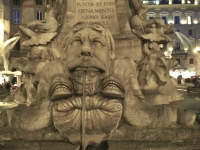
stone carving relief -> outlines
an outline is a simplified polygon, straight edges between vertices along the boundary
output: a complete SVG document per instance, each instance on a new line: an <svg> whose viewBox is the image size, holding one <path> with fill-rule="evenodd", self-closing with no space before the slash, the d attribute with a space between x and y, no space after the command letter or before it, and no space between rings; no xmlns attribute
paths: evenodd
<svg viewBox="0 0 200 150"><path fill-rule="evenodd" d="M170 37L168 35L173 32L173 24L165 25L163 20L160 18L154 18L150 20L147 20L146 12L147 6L139 1L134 0L130 0L129 3L131 10L132 8L133 16L131 19L131 25L133 33L137 35L143 42L142 44L143 48L144 59L139 63L140 69L138 78L141 90L142 90L144 95L151 95L149 98L150 103L157 105L158 104L169 104L170 102L183 99L181 95L177 90L169 74L170 69L177 65L176 60L168 59L165 58L164 51L160 48L160 44L165 44L171 41Z"/></svg>
<svg viewBox="0 0 200 150"><path fill-rule="evenodd" d="M118 59L115 55L115 47L114 40L110 31L99 23L88 23L80 22L74 25L68 34L62 40L53 35L45 44L40 42L44 39L34 41L31 37L37 37L43 34L60 34L56 31L60 25L54 16L55 24L43 32L49 21L43 22L35 22L31 23L25 27L20 27L21 34L31 38L24 42L29 44L29 51L26 60L18 60L12 67L22 71L22 79L24 83L17 92L14 101L19 104L25 104L9 110L0 114L0 123L1 127L6 126L13 128L20 128L33 131L41 129L52 125L57 129L61 136L73 143L80 145L84 148L88 145L93 145L98 144L102 141L111 137L112 133L120 126L127 125L134 127L169 127L178 123L187 126L192 126L195 121L197 114L190 110L183 110L165 105L157 105L164 102L158 102L155 107L155 99L170 99L169 101L177 100L181 97L173 85L169 75L169 69L177 63L172 60L169 60L164 57L163 51L159 48L159 44L170 40L166 32L160 19L157 19L147 22L146 20L139 28L132 24L133 32L142 40L144 59L137 63L127 57L123 59ZM54 11L55 5L47 12ZM10 121L5 122L5 117L9 118ZM57 1L58 6L63 1ZM38 24L44 25L42 29ZM140 32L140 27L143 28ZM51 20L53 18L46 18ZM148 38L152 36L155 38Z"/></svg>

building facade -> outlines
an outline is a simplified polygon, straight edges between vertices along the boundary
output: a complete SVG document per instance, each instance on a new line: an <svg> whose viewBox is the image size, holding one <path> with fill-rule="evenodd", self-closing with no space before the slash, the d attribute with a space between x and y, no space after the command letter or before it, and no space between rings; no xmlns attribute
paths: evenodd
<svg viewBox="0 0 200 150"><path fill-rule="evenodd" d="M166 45L163 45L163 47L166 51L165 52L166 56L172 58L176 59L179 63L179 65L175 67L171 70L170 74L176 78L180 75L184 78L190 78L191 76L200 75L200 61L199 57L200 47L200 5L199 0L173 0L175 1L169 0L143 0L143 3L148 3L147 18L151 19L155 17L159 17L164 20L165 24L174 23L174 33L170 35L172 41Z"/></svg>
<svg viewBox="0 0 200 150"><path fill-rule="evenodd" d="M44 19L46 10L48 5L50 5L56 0L0 0L0 49L2 49L2 47L5 41L13 37L20 30L18 29L19 25L25 25L29 22L33 21L34 20L42 20ZM19 40L12 51L9 58L11 63L26 56L27 52L27 48L21 45L23 41ZM4 79L12 81L13 75L10 75L0 74L0 84L3 83ZM4 71L3 61L1 57L0 58L0 71Z"/></svg>
<svg viewBox="0 0 200 150"><path fill-rule="evenodd" d="M200 4L199 0L161 0L143 0L143 2L148 4L147 16L149 20L155 17L161 17L166 24L173 23L175 29L175 33L171 35L172 41L168 44L163 46L166 56L172 58L176 59L180 64L171 71L172 76L176 77L181 74L184 78L188 78L195 75L200 75L200 61L199 57L200 45ZM45 12L47 8L47 6L52 4L56 0L0 0L0 33L0 44L2 45L3 42L12 37L18 32L18 25L25 25L29 22L35 20L43 20L45 16ZM16 45L11 54L11 62L22 57L26 56L27 48L20 44L24 41L19 41ZM3 70L2 59L0 65L0 70Z"/></svg>

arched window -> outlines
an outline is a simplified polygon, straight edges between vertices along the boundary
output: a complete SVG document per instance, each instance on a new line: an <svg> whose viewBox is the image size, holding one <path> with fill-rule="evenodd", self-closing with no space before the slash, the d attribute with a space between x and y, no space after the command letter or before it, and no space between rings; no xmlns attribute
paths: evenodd
<svg viewBox="0 0 200 150"><path fill-rule="evenodd" d="M189 11L185 13L186 15L187 20L187 24L193 24L193 18L194 12L190 11Z"/></svg>
<svg viewBox="0 0 200 150"><path fill-rule="evenodd" d="M177 11L176 10L173 14L174 18L174 24L180 24L180 22L181 12Z"/></svg>
<svg viewBox="0 0 200 150"><path fill-rule="evenodd" d="M169 13L167 12L161 12L160 14L160 18L162 18L163 19L165 24L168 24L168 17Z"/></svg>
<svg viewBox="0 0 200 150"><path fill-rule="evenodd" d="M156 18L156 13L154 12L149 12L147 15L148 20L150 20L154 18L155 16Z"/></svg>

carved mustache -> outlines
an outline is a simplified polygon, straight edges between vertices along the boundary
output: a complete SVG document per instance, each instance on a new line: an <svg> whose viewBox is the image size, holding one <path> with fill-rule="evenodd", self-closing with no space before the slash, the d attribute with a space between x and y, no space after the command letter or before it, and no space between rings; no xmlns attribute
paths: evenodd
<svg viewBox="0 0 200 150"><path fill-rule="evenodd" d="M115 109L113 109L113 104L116 103L120 103L120 101L115 99L109 100L108 99L97 96L93 96L89 97L90 96L86 97L86 111L99 109L111 112L119 111L122 108L115 107ZM75 109L82 109L82 98L80 97L72 97L66 100L56 101L54 106L57 111L69 111Z"/></svg>
<svg viewBox="0 0 200 150"><path fill-rule="evenodd" d="M99 69L102 73L108 74L108 71L103 63L96 58L94 57L81 56L81 57L75 59L68 64L67 63L66 73L67 71L70 75L74 70L72 70L78 67L87 68L95 68Z"/></svg>

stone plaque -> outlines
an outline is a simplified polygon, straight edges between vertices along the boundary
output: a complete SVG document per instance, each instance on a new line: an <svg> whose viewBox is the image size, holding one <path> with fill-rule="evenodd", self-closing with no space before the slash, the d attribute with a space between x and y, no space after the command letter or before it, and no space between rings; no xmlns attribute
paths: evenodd
<svg viewBox="0 0 200 150"><path fill-rule="evenodd" d="M119 28L116 13L116 9L115 0L76 0L76 14L75 21L78 22L99 22L109 29L114 34L119 34Z"/></svg>

